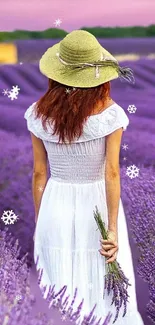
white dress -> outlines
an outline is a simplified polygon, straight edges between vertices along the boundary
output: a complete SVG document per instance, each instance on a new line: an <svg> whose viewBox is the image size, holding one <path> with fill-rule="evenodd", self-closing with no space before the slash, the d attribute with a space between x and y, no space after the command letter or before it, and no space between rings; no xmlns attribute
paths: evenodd
<svg viewBox="0 0 155 325"><path fill-rule="evenodd" d="M87 120L84 125L82 136L71 144L58 144L58 135L51 135L53 129L48 125L48 131L44 131L42 126L41 119L34 119L34 110L35 102L26 111L24 116L27 120L27 127L34 135L42 140L47 151L50 170L50 177L46 185L42 198L36 228L34 251L34 257L35 263L39 254L38 268L43 268L43 275L40 288L45 285L55 285L55 291L58 292L64 285L68 285L65 297L70 295L70 301L72 300L76 286L78 289L78 294L73 307L74 311L84 297L84 303L80 320L84 315L89 313L97 302L97 305L94 313L97 317L97 321L102 316L102 324L104 319L110 310L115 316L115 308L111 305L111 296L106 296L103 300L103 295L105 268L105 258L97 251L101 248L99 241L101 237L93 215L96 204L107 227L108 215L106 199L104 169L105 165L105 136L122 127L125 130L130 121L123 109L117 104L113 104L100 114L91 116ZM130 279L131 287L129 287L129 293L130 297L126 316L122 319L122 311L115 325L140 325L144 324L140 315L137 309L137 305L135 287L135 280L126 222L121 199L120 198L118 218L118 238L119 250L117 259L121 266L126 276ZM111 325L114 317L109 324ZM44 297L46 297L46 290Z"/></svg>

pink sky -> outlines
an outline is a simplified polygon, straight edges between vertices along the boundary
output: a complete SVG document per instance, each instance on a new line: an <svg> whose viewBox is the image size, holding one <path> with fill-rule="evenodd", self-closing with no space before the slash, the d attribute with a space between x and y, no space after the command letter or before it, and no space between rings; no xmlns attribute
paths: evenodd
<svg viewBox="0 0 155 325"><path fill-rule="evenodd" d="M54 26L54 21L59 18L62 22L60 28L70 31L74 29L79 29L80 27L103 26L120 26L143 25L155 24L155 0L81 0L9 0L0 0L0 31L5 31L18 29L39 30L43 30Z"/></svg>

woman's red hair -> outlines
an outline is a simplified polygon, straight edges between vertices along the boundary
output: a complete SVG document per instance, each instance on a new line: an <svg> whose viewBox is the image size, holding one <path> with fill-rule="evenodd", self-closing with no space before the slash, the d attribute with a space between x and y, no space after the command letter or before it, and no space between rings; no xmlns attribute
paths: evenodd
<svg viewBox="0 0 155 325"><path fill-rule="evenodd" d="M55 134L59 135L59 143L61 142L65 143L66 138L70 144L77 136L78 139L81 135L83 130L83 125L86 121L93 111L95 107L101 100L104 106L104 103L110 95L110 82L105 83L99 86L91 88L72 88L65 85L59 83L53 80L49 79L49 87L46 93L41 97L37 103L36 110L36 116L37 118L41 117L44 129L46 130L46 120L54 122L54 130L53 135ZM70 93L66 93L66 89L70 89Z"/></svg>

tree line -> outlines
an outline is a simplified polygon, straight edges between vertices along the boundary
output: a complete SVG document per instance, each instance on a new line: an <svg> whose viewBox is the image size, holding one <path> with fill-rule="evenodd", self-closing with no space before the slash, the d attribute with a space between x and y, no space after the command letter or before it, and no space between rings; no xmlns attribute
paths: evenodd
<svg viewBox="0 0 155 325"><path fill-rule="evenodd" d="M89 27L91 28L86 27L82 27L81 30L85 30L93 34L95 37L100 38L115 38L146 37L154 37L155 35L155 25L150 25L148 26L142 26L120 27ZM60 39L65 37L68 33L68 32L62 29L54 28L50 28L43 31L35 31L21 30L17 30L10 32L0 32L0 42L7 41L12 41L18 39Z"/></svg>

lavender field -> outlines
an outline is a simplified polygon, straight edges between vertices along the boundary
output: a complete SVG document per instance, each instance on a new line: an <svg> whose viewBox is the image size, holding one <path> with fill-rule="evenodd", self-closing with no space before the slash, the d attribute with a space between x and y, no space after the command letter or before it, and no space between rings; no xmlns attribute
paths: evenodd
<svg viewBox="0 0 155 325"><path fill-rule="evenodd" d="M155 38L151 37L152 38L117 38L109 39L105 38L98 39L101 45L111 52L115 55L120 54L127 54L131 53L134 54L138 54L143 57L144 57L152 53L154 53L155 55ZM38 61L40 57L44 52L47 48L52 46L56 43L60 41L60 39L37 39L35 40L17 40L13 42L17 45L18 53L18 57L19 61L26 62L34 62Z"/></svg>
<svg viewBox="0 0 155 325"><path fill-rule="evenodd" d="M150 316L155 322L155 276L154 271L155 237L154 233L155 225L154 210L155 212L155 102L154 98L155 86L155 60L148 60L144 58L134 62L122 62L122 65L128 65L133 69L135 74L136 84L132 85L116 80L112 82L112 96L115 101L123 107L130 121L127 131L123 133L122 145L127 143L128 149L126 150L121 147L120 157L121 175L122 199L127 219L136 277L136 286L137 290L138 306L146 325L150 325L154 323L146 316ZM9 226L9 230L18 239L21 246L20 257L29 252L27 263L29 267L33 267L33 251L34 211L31 190L32 164L33 164L31 143L29 134L26 127L26 122L23 117L26 109L30 104L38 99L45 92L47 85L47 79L39 73L38 63L29 63L24 61L37 61L39 53L43 50L43 46L50 46L48 39L36 52L36 58L31 58L32 52L29 47L25 52L21 42L19 40L19 60L24 64L8 65L0 65L0 72L1 79L0 92L0 153L1 169L0 192L0 214L7 210L13 210L15 214L19 216L19 220L14 224ZM11 90L12 86L18 85L20 89L18 99L12 100L2 93L4 89ZM132 179L126 175L127 166L134 165L139 169L139 176ZM136 110L133 114L128 111L128 105L135 105ZM0 227L3 231L5 227L4 221L0 220ZM143 46L145 55L147 46Z"/></svg>

